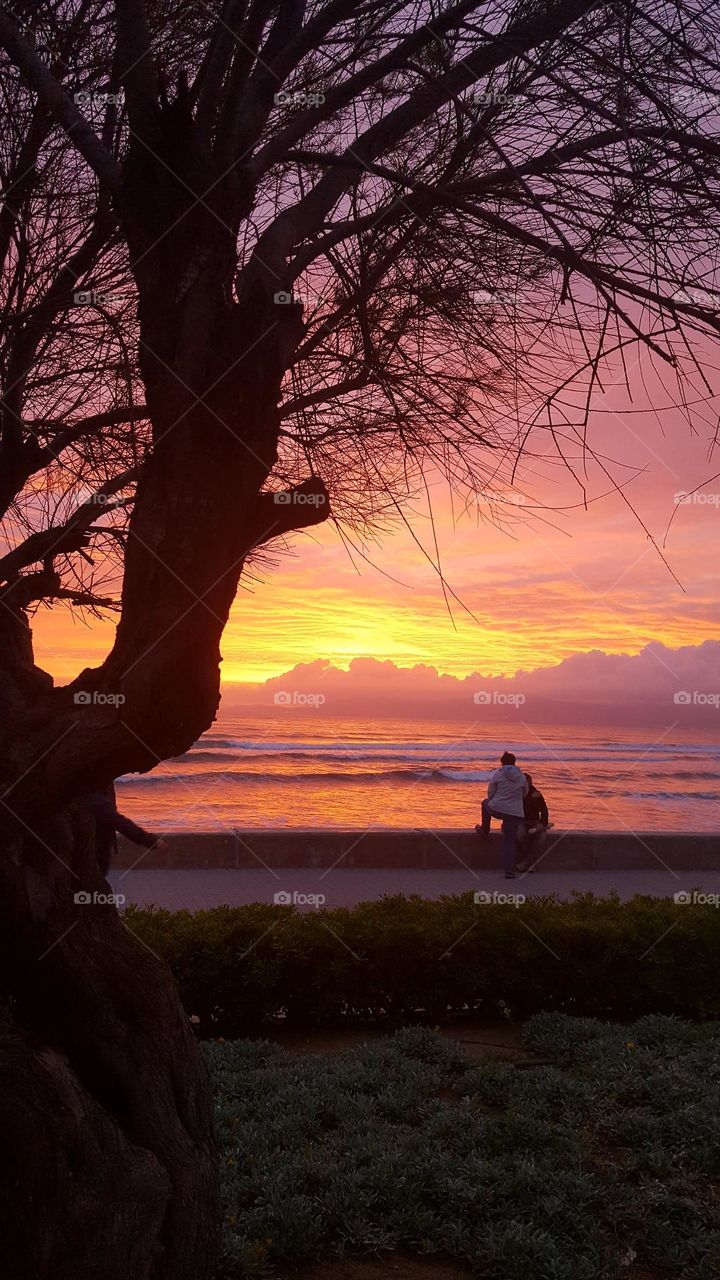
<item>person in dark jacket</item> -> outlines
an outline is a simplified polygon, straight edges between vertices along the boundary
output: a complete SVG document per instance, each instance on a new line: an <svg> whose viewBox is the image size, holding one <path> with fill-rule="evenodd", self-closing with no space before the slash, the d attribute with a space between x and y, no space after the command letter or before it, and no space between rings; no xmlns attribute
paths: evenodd
<svg viewBox="0 0 720 1280"><path fill-rule="evenodd" d="M554 825L549 822L549 812L544 796L534 785L531 775L525 773L528 790L523 799L524 819L519 829L517 839L522 861L518 862L518 871L532 871L545 845L547 832Z"/></svg>
<svg viewBox="0 0 720 1280"><path fill-rule="evenodd" d="M110 784L107 788L87 794L82 802L95 819L95 845L97 861L103 876L107 877L112 857L117 851L117 836L118 832L133 842L146 848L155 847L161 849L166 846L164 840L158 835L147 832L127 817L118 812L114 785Z"/></svg>

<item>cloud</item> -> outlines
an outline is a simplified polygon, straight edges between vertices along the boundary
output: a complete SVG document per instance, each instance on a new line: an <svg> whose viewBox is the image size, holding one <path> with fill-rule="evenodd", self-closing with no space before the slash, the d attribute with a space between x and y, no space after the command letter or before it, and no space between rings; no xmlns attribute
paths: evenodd
<svg viewBox="0 0 720 1280"><path fill-rule="evenodd" d="M323 659L297 665L283 675L256 685L225 685L224 702L225 709L247 707L288 708L321 707L324 714L348 715L483 718L519 717L527 722L558 719L572 722L615 723L702 724L720 726L720 641L710 640L699 645L670 648L658 642L649 643L637 654L610 654L600 650L577 653L552 666L518 671L511 677L478 672L463 678L439 673L433 665L398 666L392 661L358 657L344 670Z"/></svg>

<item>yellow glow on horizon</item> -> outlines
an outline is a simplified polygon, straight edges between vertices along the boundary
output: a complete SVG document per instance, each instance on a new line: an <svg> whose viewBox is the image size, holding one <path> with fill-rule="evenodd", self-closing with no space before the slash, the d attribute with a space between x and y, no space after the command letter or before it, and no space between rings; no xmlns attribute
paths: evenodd
<svg viewBox="0 0 720 1280"><path fill-rule="evenodd" d="M709 608L687 617L674 616L660 606L653 610L631 593L611 609L574 586L550 592L545 610L528 609L526 598L497 590L494 594L495 617L480 615L477 622L457 609L452 623L441 601L429 595L413 601L413 607L371 595L349 599L342 588L327 586L311 594L299 584L272 580L251 596L239 594L222 641L222 679L224 683L261 682L281 675L299 664L325 661L346 670L353 659L366 657L408 668L424 663L441 673L462 677L477 672L490 676L514 675L516 671L552 666L575 653L596 649L615 654L634 654L654 639L672 648L718 638L719 629ZM85 667L100 664L113 642L115 622L78 621L66 608L40 611L33 621L36 661L61 684L75 677Z"/></svg>
<svg viewBox="0 0 720 1280"><path fill-rule="evenodd" d="M677 523L673 565L686 591L676 585L649 544L621 510L613 521L592 512L592 522L577 539L544 527L512 543L495 529L470 524L449 527L441 536L444 572L463 604L451 600L451 619L437 576L405 534L391 536L377 565L388 573L365 566L359 574L328 525L257 579L246 579L241 586L221 643L223 683L260 683L302 665L322 660L346 670L355 657L389 661L405 669L424 663L442 674L503 676L555 665L576 653L596 649L612 654L634 654L655 640L672 649L719 638L720 616L707 526L718 518L714 509L699 506ZM66 608L40 609L32 621L37 663L62 683L102 661L113 643L115 620L84 620Z"/></svg>

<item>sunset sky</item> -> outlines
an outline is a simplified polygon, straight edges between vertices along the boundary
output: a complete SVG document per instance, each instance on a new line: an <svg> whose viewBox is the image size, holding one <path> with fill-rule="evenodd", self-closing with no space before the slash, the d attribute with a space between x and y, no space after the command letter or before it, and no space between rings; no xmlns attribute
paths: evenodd
<svg viewBox="0 0 720 1280"><path fill-rule="evenodd" d="M398 528L365 550L372 563L348 556L336 529L329 524L293 539L292 550L273 565L256 567L257 578L240 589L225 636L223 678L225 682L262 681L321 657L342 668L357 656L392 660L401 667L423 662L459 677L474 672L502 675L554 664L575 653L598 649L611 653L636 653L653 640L674 648L720 637L717 566L720 525L720 465L708 444L713 430L711 406L701 403L692 409L693 430L656 386L652 397L656 414L647 411L636 386L634 404L612 387L596 400L592 424L594 447L615 461L611 469L618 479L635 475L625 492L659 544L675 511L664 554L682 586L675 582L635 517L616 493L597 499L584 511L579 486L553 462L541 459L526 464L517 481L521 503L499 498L455 514L445 483L437 479L431 491L446 581L469 612L454 600L450 618L437 576L406 529ZM102 657L111 642L114 622L84 622L63 608L39 613L34 624L38 662L62 682ZM418 507L412 518L414 532L427 550L433 550L428 512ZM610 487L596 465L589 466L589 496L600 495ZM702 486L694 500L677 507L673 495Z"/></svg>

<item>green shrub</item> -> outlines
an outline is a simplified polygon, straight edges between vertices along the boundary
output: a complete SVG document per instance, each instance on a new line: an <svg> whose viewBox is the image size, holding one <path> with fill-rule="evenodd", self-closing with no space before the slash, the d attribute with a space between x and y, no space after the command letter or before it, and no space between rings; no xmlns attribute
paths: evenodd
<svg viewBox="0 0 720 1280"><path fill-rule="evenodd" d="M436 1022L468 1011L490 1018L502 1013L521 1020L543 1010L625 1021L651 1014L677 1015L696 1020L720 1017L720 915L709 907L638 896L629 902L579 893L573 900L533 899L519 907L475 904L472 893L437 901L399 896L361 904L357 907L300 914L291 907L258 904L193 913L131 908L123 916L129 928L172 967L187 1014L196 1017L202 1036L236 1036L283 1018L288 1025L315 1026L376 1020Z"/></svg>

